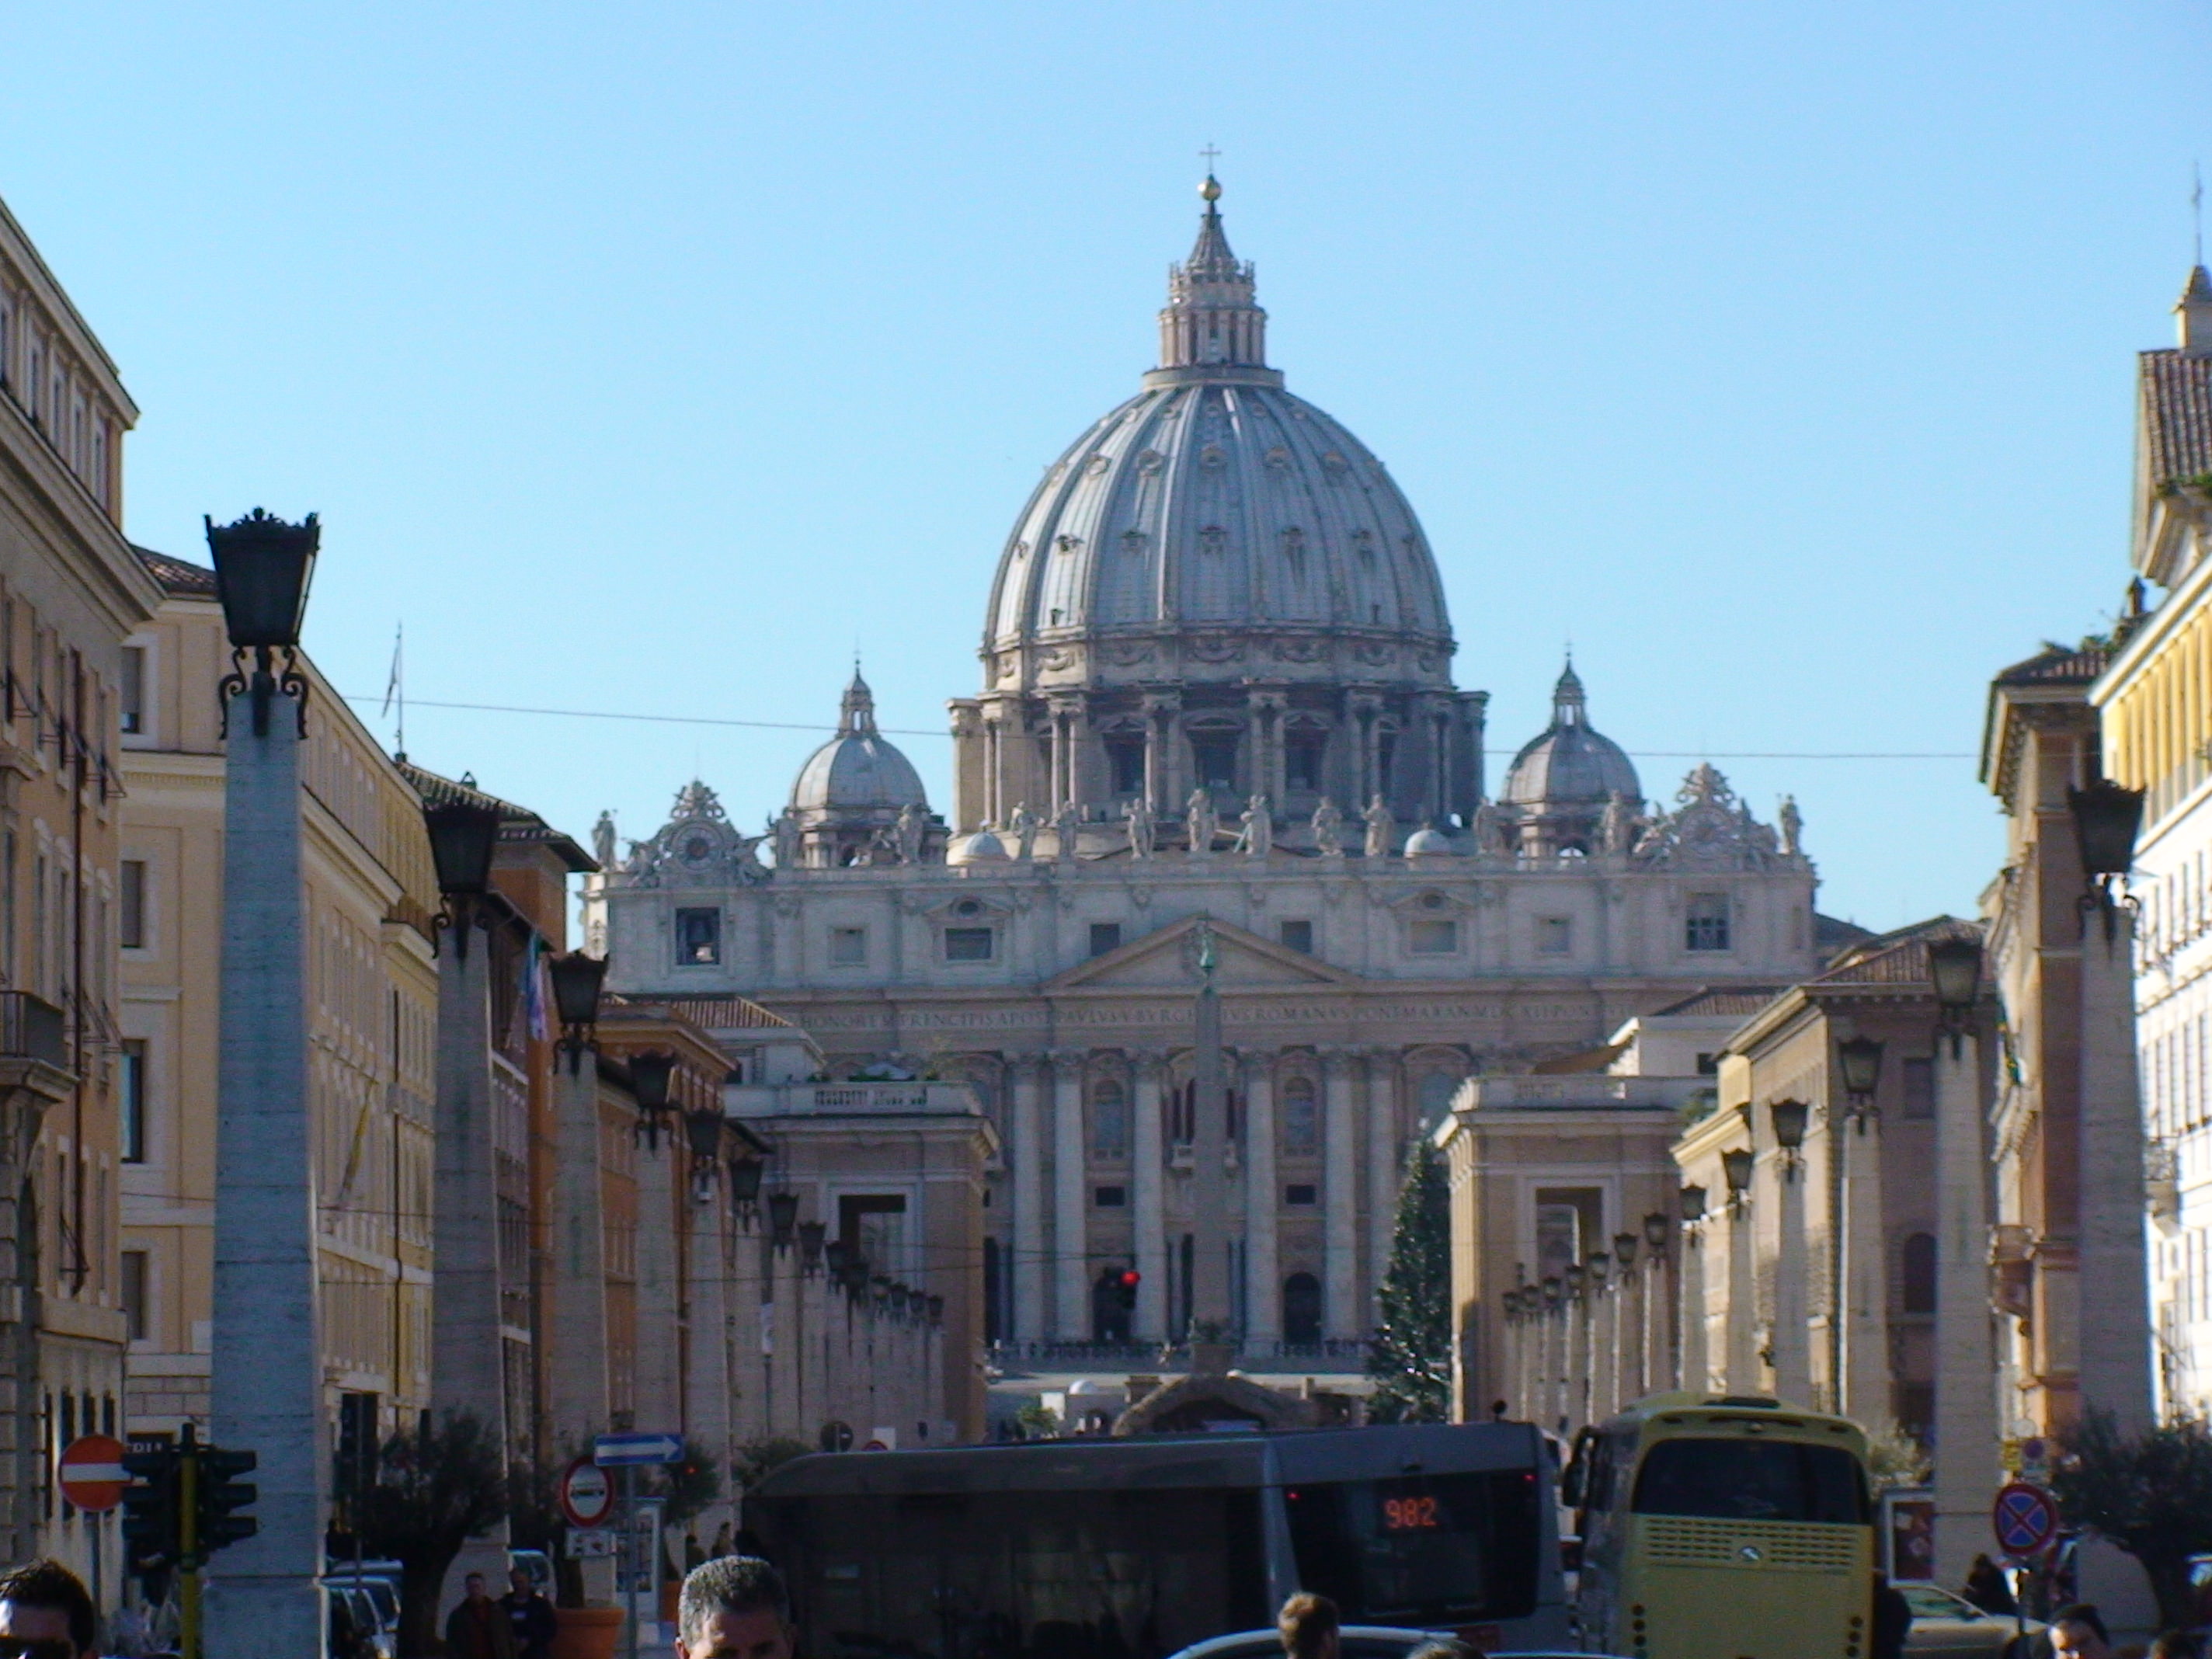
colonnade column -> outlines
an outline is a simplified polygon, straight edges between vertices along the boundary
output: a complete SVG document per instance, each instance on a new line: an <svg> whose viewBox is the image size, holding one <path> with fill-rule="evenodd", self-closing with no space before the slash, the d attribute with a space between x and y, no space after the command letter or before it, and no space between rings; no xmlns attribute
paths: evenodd
<svg viewBox="0 0 2212 1659"><path fill-rule="evenodd" d="M1881 1176L1881 1122L1872 1109L1857 1115L1856 1127L1848 1138L1843 1184L1844 1316L1843 1387L1838 1411L1864 1423L1889 1419L1893 1411L1887 1313L1887 1287L1882 1220L1885 1202Z"/></svg>
<svg viewBox="0 0 2212 1659"><path fill-rule="evenodd" d="M1245 1056L1245 1088L1246 1340L1249 1346L1263 1349L1280 1341L1277 1227L1278 1203L1275 1148L1275 1115L1272 1093L1273 1054L1263 1052Z"/></svg>
<svg viewBox="0 0 2212 1659"><path fill-rule="evenodd" d="M1369 1271L1367 1290L1369 1307L1379 1292L1388 1267L1394 1237L1396 1206L1402 1171L1397 1056L1386 1050L1370 1049L1368 1053L1368 1207Z"/></svg>
<svg viewBox="0 0 2212 1659"><path fill-rule="evenodd" d="M1351 1056L1344 1049L1334 1048L1324 1052L1324 1336L1331 1340L1352 1340L1360 1334L1358 1294L1358 1191Z"/></svg>
<svg viewBox="0 0 2212 1659"><path fill-rule="evenodd" d="M1077 1050L1054 1053L1054 1237L1053 1249L1054 1297L1054 1336L1062 1342L1079 1342L1090 1340L1088 1259L1085 1220L1085 1145L1083 1091L1084 1055Z"/></svg>
<svg viewBox="0 0 2212 1659"><path fill-rule="evenodd" d="M717 1158L715 1172L695 1171L688 1209L689 1283L687 1288L689 1354L686 1369L684 1428L687 1436L708 1448L718 1466L726 1468L734 1449L732 1418L732 1379L728 1367L728 1289L725 1260L723 1224L726 1202ZM725 1497L706 1519L710 1526L732 1515ZM794 1419L803 1426L806 1419L795 1413Z"/></svg>
<svg viewBox="0 0 2212 1659"><path fill-rule="evenodd" d="M1942 1583L1960 1587L1975 1555L1988 1547L1990 1504L2002 1477L1987 1263L1989 1243L1984 1186L1988 1168L1979 1085L1978 1040L1972 1033L1950 1032L1937 1036L1935 1062L1938 1221L1934 1474L1936 1571ZM2084 1279L2086 1296L2121 1294L2129 1287L2093 1285ZM2141 1226L2140 1205L2129 1224Z"/></svg>
<svg viewBox="0 0 2212 1659"><path fill-rule="evenodd" d="M1011 1336L1020 1342L1036 1342L1048 1335L1044 1313L1046 1281L1042 1222L1043 1174L1040 1062L1031 1056L1015 1060L1012 1096L1013 1182L1013 1245Z"/></svg>
<svg viewBox="0 0 2212 1659"><path fill-rule="evenodd" d="M1750 1199L1747 1194L1732 1195L1728 1210L1728 1278L1725 1364L1727 1392L1746 1395L1759 1392L1757 1315Z"/></svg>
<svg viewBox="0 0 2212 1659"><path fill-rule="evenodd" d="M1808 1256L1805 1245L1804 1174L1798 1152L1779 1148L1769 1154L1770 1168L1777 1181L1779 1198L1778 1231L1773 1273L1771 1346L1777 1395L1784 1403L1802 1407L1811 1403L1810 1337L1806 1279Z"/></svg>
<svg viewBox="0 0 2212 1659"><path fill-rule="evenodd" d="M1140 1278L1131 1334L1136 1341L1152 1343L1165 1340L1168 1261L1164 1216L1163 1060L1146 1055L1137 1061L1133 1095L1134 1119L1133 1137L1134 1263Z"/></svg>
<svg viewBox="0 0 2212 1659"><path fill-rule="evenodd" d="M582 1444L609 1427L610 1380L608 1369L599 1084L596 1052L580 1043L561 1049L555 1085L560 1155L556 1164L548 1365L553 1433L557 1446Z"/></svg>

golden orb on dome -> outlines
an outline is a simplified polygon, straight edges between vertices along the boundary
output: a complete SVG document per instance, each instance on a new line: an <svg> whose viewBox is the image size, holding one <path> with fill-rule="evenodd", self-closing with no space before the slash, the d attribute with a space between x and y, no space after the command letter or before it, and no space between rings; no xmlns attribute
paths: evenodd
<svg viewBox="0 0 2212 1659"><path fill-rule="evenodd" d="M1221 187L1216 179L1209 173L1198 188L1198 193L1209 204L1218 200L1222 193Z"/></svg>

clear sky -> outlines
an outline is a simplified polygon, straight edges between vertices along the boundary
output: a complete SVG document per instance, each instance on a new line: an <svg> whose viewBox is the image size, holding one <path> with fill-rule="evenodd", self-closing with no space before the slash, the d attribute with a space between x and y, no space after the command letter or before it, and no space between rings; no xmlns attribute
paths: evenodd
<svg viewBox="0 0 2212 1659"><path fill-rule="evenodd" d="M1632 750L1656 798L1709 753L1764 817L1794 792L1831 911L1875 927L1972 906L2002 856L1997 818L1971 758L1992 672L2106 621L2124 587L2135 351L2166 343L2191 254L2191 167L2212 155L2212 20L2183 0L2076 3L1028 5L107 4L11 6L0 44L0 191L103 339L145 413L128 450L129 531L147 545L204 560L199 514L319 510L326 525L308 644L344 689L380 694L404 619L413 757L532 805L580 836L603 806L641 838L695 771L752 828L779 806L815 737L805 732L433 710L442 701L826 725L857 646L888 726L941 734L945 698L973 691L985 591L1002 540L1040 470L1152 363L1166 264L1190 243L1201 145L1217 143L1233 246L1257 264L1275 362L1387 460L1421 515L1443 568L1464 685L1490 689L1497 750L1534 735L1569 639L1598 726ZM948 808L948 740L900 738Z"/></svg>

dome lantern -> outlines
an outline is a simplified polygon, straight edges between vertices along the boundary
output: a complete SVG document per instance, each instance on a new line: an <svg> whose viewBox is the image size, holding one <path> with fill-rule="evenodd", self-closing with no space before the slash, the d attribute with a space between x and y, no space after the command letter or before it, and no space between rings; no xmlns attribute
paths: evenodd
<svg viewBox="0 0 2212 1659"><path fill-rule="evenodd" d="M799 863L817 868L856 864L919 861L925 846L941 841L917 771L900 750L881 736L877 726L872 696L857 665L842 696L836 735L811 757L799 772L777 839L779 864L788 849Z"/></svg>
<svg viewBox="0 0 2212 1659"><path fill-rule="evenodd" d="M1630 810L1641 804L1640 781L1626 752L1589 725L1586 691L1570 660L1554 687L1552 724L1519 752L1508 770L1501 793L1503 800L1517 809L1522 851L1541 856L1599 851L1600 827L1609 803L1617 793Z"/></svg>

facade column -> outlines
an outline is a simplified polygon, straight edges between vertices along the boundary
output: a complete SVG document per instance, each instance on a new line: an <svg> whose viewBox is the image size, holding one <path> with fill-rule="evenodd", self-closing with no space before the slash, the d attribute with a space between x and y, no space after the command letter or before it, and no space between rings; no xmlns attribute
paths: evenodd
<svg viewBox="0 0 2212 1659"><path fill-rule="evenodd" d="M1758 1393L1760 1386L1757 1333L1758 1318L1753 1257L1754 1243L1751 1200L1748 1192L1730 1197L1728 1211L1728 1273L1724 1340L1725 1392L1745 1395Z"/></svg>
<svg viewBox="0 0 2212 1659"><path fill-rule="evenodd" d="M1275 1054L1264 1051L1244 1056L1245 1146L1246 1341L1248 1350L1264 1354L1281 1340L1278 1253L1279 1194L1275 1157L1275 1109L1271 1091Z"/></svg>
<svg viewBox="0 0 2212 1659"><path fill-rule="evenodd" d="M1399 1056L1388 1050L1368 1050L1367 1223L1369 1271L1363 1322L1370 1322L1390 1257L1403 1160L1400 1128Z"/></svg>
<svg viewBox="0 0 2212 1659"><path fill-rule="evenodd" d="M676 1244L678 1219L673 1188L673 1162L678 1155L675 1138L665 1136L659 1149L641 1149L637 1167L636 1309L635 1427L643 1432L674 1431L682 1423L679 1326L681 1309Z"/></svg>
<svg viewBox="0 0 2212 1659"><path fill-rule="evenodd" d="M1358 1221L1357 1161L1351 1058L1343 1049L1324 1051L1324 1336L1329 1340L1354 1340L1361 1334L1357 1291Z"/></svg>
<svg viewBox="0 0 2212 1659"><path fill-rule="evenodd" d="M1938 1222L1934 1490L1936 1570L1939 1581L1954 1588L1962 1585L1973 1558L1990 1546L1990 1505L2001 1479L1994 1358L1987 1266L1989 1242L1985 1199L1988 1164L1978 1081L1978 1042L1972 1034L1938 1036L1935 1061ZM2140 1208L2130 1219L2141 1225Z"/></svg>
<svg viewBox="0 0 2212 1659"><path fill-rule="evenodd" d="M732 1430L732 1378L728 1365L728 1291L722 1233L727 1206L718 1160L716 1172L700 1184L695 1177L686 1208L689 1227L686 1295L688 1353L685 1369L684 1433L708 1449L721 1469L728 1469L735 1448ZM700 1518L709 1537L723 1520L732 1518L727 1494Z"/></svg>
<svg viewBox="0 0 2212 1659"><path fill-rule="evenodd" d="M1156 817L1167 817L1180 811L1180 804L1176 799L1176 783L1172 747L1175 740L1174 714L1178 703L1172 696L1146 696L1143 704L1146 738L1145 759L1146 797Z"/></svg>
<svg viewBox="0 0 2212 1659"><path fill-rule="evenodd" d="M1886 1269L1881 1122L1871 1110L1861 1115L1844 1152L1844 1314L1842 1413L1863 1422L1880 1422L1893 1413L1887 1334L1887 1276Z"/></svg>
<svg viewBox="0 0 2212 1659"><path fill-rule="evenodd" d="M1609 1256L1601 1267L1593 1267L1589 1283L1589 1371L1588 1420L1595 1424L1607 1420L1612 1413L1616 1395L1619 1358L1618 1286L1612 1276Z"/></svg>
<svg viewBox="0 0 2212 1659"><path fill-rule="evenodd" d="M986 826L1001 823L1000 758L1001 724L995 716L987 716L982 722L983 767L981 823Z"/></svg>
<svg viewBox="0 0 2212 1659"><path fill-rule="evenodd" d="M217 1446L256 1449L258 1534L215 1555L207 1612L210 1652L324 1654L327 1617L319 1579L328 1494L319 1319L314 1169L308 1098L307 975L300 769L304 706L274 690L266 649L252 690L240 682L228 696L218 1054L218 1114L212 1346L212 1431ZM489 1205L492 1171L488 1113L484 1113L478 1200ZM478 947L465 976L483 1006L486 949ZM494 1396L498 1376L495 1264L491 1267ZM442 1200L447 1146L441 1137L439 1173ZM449 969L458 928L447 935Z"/></svg>
<svg viewBox="0 0 2212 1659"><path fill-rule="evenodd" d="M1702 1217L1683 1226L1680 1236L1677 1316L1680 1336L1674 1386L1687 1392L1705 1392L1712 1387L1706 1273L1710 1234L1709 1222Z"/></svg>
<svg viewBox="0 0 2212 1659"><path fill-rule="evenodd" d="M2081 1074L2079 1115L2080 1174L2078 1282L2090 1291L2080 1298L2077 1379L2081 1408L2110 1411L2124 1431L2139 1433L2155 1421L2146 1218L2145 1152L2136 1039L2133 978L2135 918L2131 911L2108 900L2101 910L2084 915L2081 964Z"/></svg>
<svg viewBox="0 0 2212 1659"><path fill-rule="evenodd" d="M1164 1060L1158 1056L1139 1056L1135 1066L1133 1137L1134 1264L1139 1276L1137 1301L1132 1321L1132 1336L1138 1342L1150 1344L1165 1340L1169 1264L1164 1216L1164 1152L1162 1111Z"/></svg>
<svg viewBox="0 0 2212 1659"><path fill-rule="evenodd" d="M582 1444L609 1429L610 1382L608 1366L598 1055L588 1048L577 1054L559 1054L556 1079L557 1154L555 1159L548 1363L553 1442L559 1450Z"/></svg>
<svg viewBox="0 0 2212 1659"><path fill-rule="evenodd" d="M1084 1103L1084 1054L1077 1050L1054 1053L1054 1237L1053 1248L1054 1296L1054 1335L1058 1341L1079 1343L1091 1340L1086 1213L1086 1145Z"/></svg>
<svg viewBox="0 0 2212 1659"><path fill-rule="evenodd" d="M1046 1283L1043 1233L1043 1171L1040 1062L1034 1057L1022 1057L1014 1061L1012 1095L1012 1194L1014 1242L1010 1279L1012 1290L1010 1328L1012 1339L1031 1344L1046 1339L1049 1331L1045 1318Z"/></svg>
<svg viewBox="0 0 2212 1659"><path fill-rule="evenodd" d="M1800 1157L1778 1148L1768 1154L1768 1168L1778 1195L1778 1237L1773 1275L1771 1341L1777 1396L1785 1404L1804 1407L1811 1402L1810 1343L1806 1278L1804 1172Z"/></svg>

